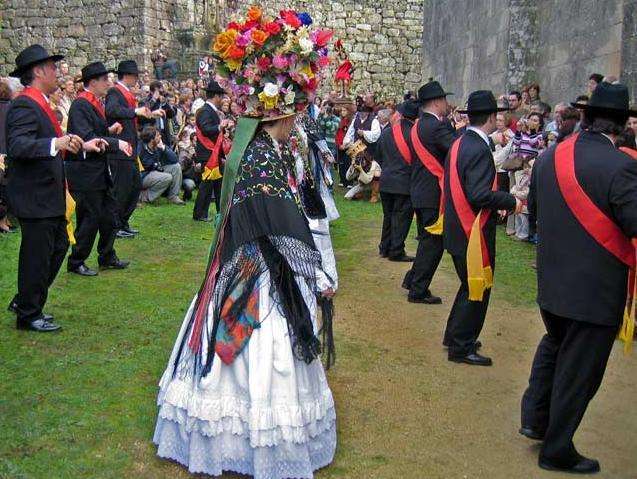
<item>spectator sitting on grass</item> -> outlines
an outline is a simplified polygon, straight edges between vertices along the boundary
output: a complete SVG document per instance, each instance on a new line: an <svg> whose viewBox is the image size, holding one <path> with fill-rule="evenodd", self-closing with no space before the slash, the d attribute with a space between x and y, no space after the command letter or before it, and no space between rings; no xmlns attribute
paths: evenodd
<svg viewBox="0 0 637 479"><path fill-rule="evenodd" d="M157 198L166 193L169 201L174 204L181 205L185 203L178 197L182 182L182 171L176 154L164 145L160 134L155 127L151 125L144 127L140 136L142 145L139 157L144 169L142 173L142 185L141 202L153 203Z"/></svg>

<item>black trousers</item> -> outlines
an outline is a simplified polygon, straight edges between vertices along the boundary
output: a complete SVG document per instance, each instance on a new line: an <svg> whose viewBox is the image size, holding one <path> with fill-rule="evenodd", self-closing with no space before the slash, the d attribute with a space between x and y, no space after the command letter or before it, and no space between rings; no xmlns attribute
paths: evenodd
<svg viewBox="0 0 637 479"><path fill-rule="evenodd" d="M347 153L343 150L338 150L338 161L337 159L340 184L341 182L345 188L352 183L346 178L346 174L351 162L351 161Z"/></svg>
<svg viewBox="0 0 637 479"><path fill-rule="evenodd" d="M452 255L454 266L461 283L448 319L444 335L443 344L448 346L449 357L462 357L475 352L476 348L475 344L483 327L490 297L490 289L484 291L483 301L470 301L468 288L466 259L464 255L458 256ZM496 267L492 263L492 268Z"/></svg>
<svg viewBox="0 0 637 479"><path fill-rule="evenodd" d="M415 208L417 222L418 242L417 252L411 270L407 272L403 284L410 291L409 295L414 298L421 298L428 295L431 282L441 260L444 251L442 235L433 235L424 229L437 221L439 214L438 209L428 208Z"/></svg>
<svg viewBox="0 0 637 479"><path fill-rule="evenodd" d="M209 212L209 207L212 201L213 194L217 213L220 211L220 202L222 182L222 178L214 180L202 180L199 185L199 191L193 209L193 219L199 219L208 218Z"/></svg>
<svg viewBox="0 0 637 479"><path fill-rule="evenodd" d="M379 251L382 256L395 257L401 256L405 254L405 241L410 229L413 217L413 209L411 205L411 200L409 195L389 193L380 191L383 214L383 221Z"/></svg>
<svg viewBox="0 0 637 479"><path fill-rule="evenodd" d="M540 455L568 467L574 464L577 458L573 437L581 421L589 403L596 393L601 383L618 329L614 327L596 325L555 315L545 310L540 310L547 332L540 341L533 361L528 387L523 396L521 406L522 423L539 431L546 431Z"/></svg>
<svg viewBox="0 0 637 479"><path fill-rule="evenodd" d="M66 228L66 221L64 217L40 219L29 219L19 218L21 229L21 239L18 268L18 293L14 300L17 304L17 314L18 320L29 322L40 318L48 296L48 290L56 277L67 251L69 243Z"/></svg>
<svg viewBox="0 0 637 479"><path fill-rule="evenodd" d="M114 182L113 192L117 203L117 220L116 229L126 228L129 227L129 221L138 203L142 185L140 173L137 163L129 160L113 160L109 162Z"/></svg>
<svg viewBox="0 0 637 479"><path fill-rule="evenodd" d="M72 191L71 193L76 202L76 223L75 235L76 243L73 247L67 263L70 270L75 269L85 262L90 254L98 232L99 236L97 250L99 255L98 260L99 265L106 265L111 263L117 258L114 249L116 227L117 203L111 192L107 190L99 190L97 191Z"/></svg>

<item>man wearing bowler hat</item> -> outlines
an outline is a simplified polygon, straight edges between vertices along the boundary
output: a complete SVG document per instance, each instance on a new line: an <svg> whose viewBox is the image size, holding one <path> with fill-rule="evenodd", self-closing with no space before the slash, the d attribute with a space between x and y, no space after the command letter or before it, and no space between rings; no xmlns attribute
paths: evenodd
<svg viewBox="0 0 637 479"><path fill-rule="evenodd" d="M113 181L105 152L120 152L130 158L132 154L132 147L128 142L110 136L122 133L122 123L116 122L107 127L105 109L103 100L109 88L108 77L109 72L101 62L93 62L81 69L83 89L72 103L69 111L68 132L77 135L84 140L98 138L102 139L102 151L86 154L71 154L66 159L66 173L71 193L76 203L76 227L75 234L76 242L68 259L67 270L82 276L96 276L97 272L87 267L85 261L90 253L99 230L99 239L97 247L99 255L98 262L101 269L125 269L129 264L118 259L114 249L115 233L115 218L117 214L117 204L112 192Z"/></svg>
<svg viewBox="0 0 637 479"><path fill-rule="evenodd" d="M152 114L147 107L139 107L134 94L131 90L138 83L139 71L136 62L132 60L124 60L119 63L117 70L118 82L108 90L105 103L105 111L108 125L119 123L123 128L115 137L131 145L133 154L129 156L122 151L116 151L108 154L109 162L113 176L114 185L113 189L118 207L118 225L117 237L124 238L132 238L139 232L130 227L129 220L136 207L141 190L141 178L136 158L138 149L138 118L151 118Z"/></svg>
<svg viewBox="0 0 637 479"><path fill-rule="evenodd" d="M195 155L195 160L201 173L202 180L199 185L199 191L193 209L193 220L198 221L209 221L209 207L214 194L216 210L219 214L222 179L222 164L221 159L223 152L220 147L223 136L221 129L227 126L229 120L223 119L223 114L220 110L222 100L226 93L216 81L210 80L206 88L206 103L197 111L195 128L197 139Z"/></svg>
<svg viewBox="0 0 637 479"><path fill-rule="evenodd" d="M409 145L409 138L412 127L419 114L419 102L412 100L407 100L396 108L401 116L400 120L391 126L383 129L377 144L376 155L382 170L379 183L381 200L383 211L383 222L379 253L383 257L396 257L405 256L405 240L409 232L413 216L413 210L410 198L410 188L413 154Z"/></svg>
<svg viewBox="0 0 637 479"><path fill-rule="evenodd" d="M579 455L573 443L573 437L591 400L600 386L614 341L617 335L629 345L633 342L634 304L626 300L635 297L635 262L637 239L637 162L615 147L614 141L622 131L629 116L637 116L637 112L629 110L629 93L625 85L602 82L595 89L588 104L573 104L584 111L588 129L573 135L546 151L535 163L530 185L536 199L530 206L536 208L539 242L537 255L538 302L547 333L541 339L532 365L528 388L522 398L522 425L520 433L532 439L543 441L539 456L539 466L545 469L581 473L593 473L601 470L598 461Z"/></svg>
<svg viewBox="0 0 637 479"><path fill-rule="evenodd" d="M445 249L451 254L456 271L461 283L449 316L443 341L448 348L448 360L456 362L489 367L492 363L490 358L478 354L477 350L481 345L478 340L486 316L495 263L496 217L499 211L520 210L523 204L508 192L497 191L496 173L488 135L496 129L496 113L507 109L499 108L491 91L482 90L470 93L466 110L460 112L468 115L470 125L465 133L452 144L445 164L444 179L444 217L443 238Z"/></svg>
<svg viewBox="0 0 637 479"><path fill-rule="evenodd" d="M49 332L61 329L51 316L43 313L49 289L59 270L67 250L69 242L66 223L66 191L63 159L66 154L76 154L82 150L89 153L101 150L101 140L93 139L85 142L74 133L64 135L47 97L57 90L57 62L62 59L62 55L50 55L41 45L31 45L15 57L16 68L9 76L18 77L25 87L24 91L11 102L6 119L7 143L7 196L13 211L21 224L21 240L18 269L18 293L9 305L9 309L17 314L17 328L40 332Z"/></svg>
<svg viewBox="0 0 637 479"><path fill-rule="evenodd" d="M413 303L440 304L441 298L432 294L430 290L430 285L442 257L443 249L440 202L445 158L457 133L447 119L448 105L446 97L452 93L444 91L439 82L431 80L418 90L418 101L424 111L411 130L409 142L414 153L414 160L411 177L411 202L416 213L418 237L417 253L411 269L407 273L402 285L409 290L408 301Z"/></svg>

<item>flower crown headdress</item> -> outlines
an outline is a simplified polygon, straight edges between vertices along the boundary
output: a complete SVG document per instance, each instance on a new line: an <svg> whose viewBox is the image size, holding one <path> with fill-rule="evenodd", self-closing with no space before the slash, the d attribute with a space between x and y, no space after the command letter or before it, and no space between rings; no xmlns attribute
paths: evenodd
<svg viewBox="0 0 637 479"><path fill-rule="evenodd" d="M251 6L244 19L230 22L225 30L216 36L213 46L214 55L219 62L217 69L217 80L222 87L232 92L235 100L243 108L245 116L269 118L281 117L303 109L315 98L322 72L330 63L328 44L333 34L329 29L311 28L313 21L309 13L298 13L292 10L282 10L276 18L265 17L259 7Z"/></svg>

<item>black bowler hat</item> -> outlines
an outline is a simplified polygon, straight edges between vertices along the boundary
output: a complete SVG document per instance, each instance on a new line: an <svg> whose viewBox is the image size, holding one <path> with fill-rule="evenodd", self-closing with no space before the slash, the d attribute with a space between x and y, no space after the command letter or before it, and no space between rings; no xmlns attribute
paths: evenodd
<svg viewBox="0 0 637 479"><path fill-rule="evenodd" d="M503 107L498 107L496 100L492 92L488 90L480 90L470 93L467 103L467 106L465 110L458 110L459 113L466 114L489 114L509 110L509 108Z"/></svg>
<svg viewBox="0 0 637 479"><path fill-rule="evenodd" d="M85 66L81 71L81 82L87 82L92 79L100 77L109 73L113 73L115 71L111 69L106 69L102 62L94 62Z"/></svg>
<svg viewBox="0 0 637 479"><path fill-rule="evenodd" d="M419 88L418 93L418 100L421 104L426 101L444 97L454 94L450 92L445 92L439 82L431 80L429 82Z"/></svg>
<svg viewBox="0 0 637 479"><path fill-rule="evenodd" d="M419 113L420 104L418 101L411 99L413 100L407 100L402 103L398 105L397 110L403 117L412 120L418 117Z"/></svg>
<svg viewBox="0 0 637 479"><path fill-rule="evenodd" d="M119 75L128 74L135 75L139 75L139 71L137 63L133 60L124 60L119 63L116 73Z"/></svg>
<svg viewBox="0 0 637 479"><path fill-rule="evenodd" d="M20 77L28 68L47 61L51 60L55 62L62 60L65 56L61 55L50 55L45 48L38 44L34 44L21 51L15 59L16 69L8 75L12 77Z"/></svg>
<svg viewBox="0 0 637 479"><path fill-rule="evenodd" d="M570 103L573 107L587 111L596 112L600 112L626 114L630 116L637 116L637 110L631 110L629 107L629 93L627 87L622 84L613 84L606 82L600 82L593 92L589 101L587 104L579 103Z"/></svg>
<svg viewBox="0 0 637 479"><path fill-rule="evenodd" d="M210 80L207 86L206 87L205 91L212 94L224 94L227 92L214 80Z"/></svg>

